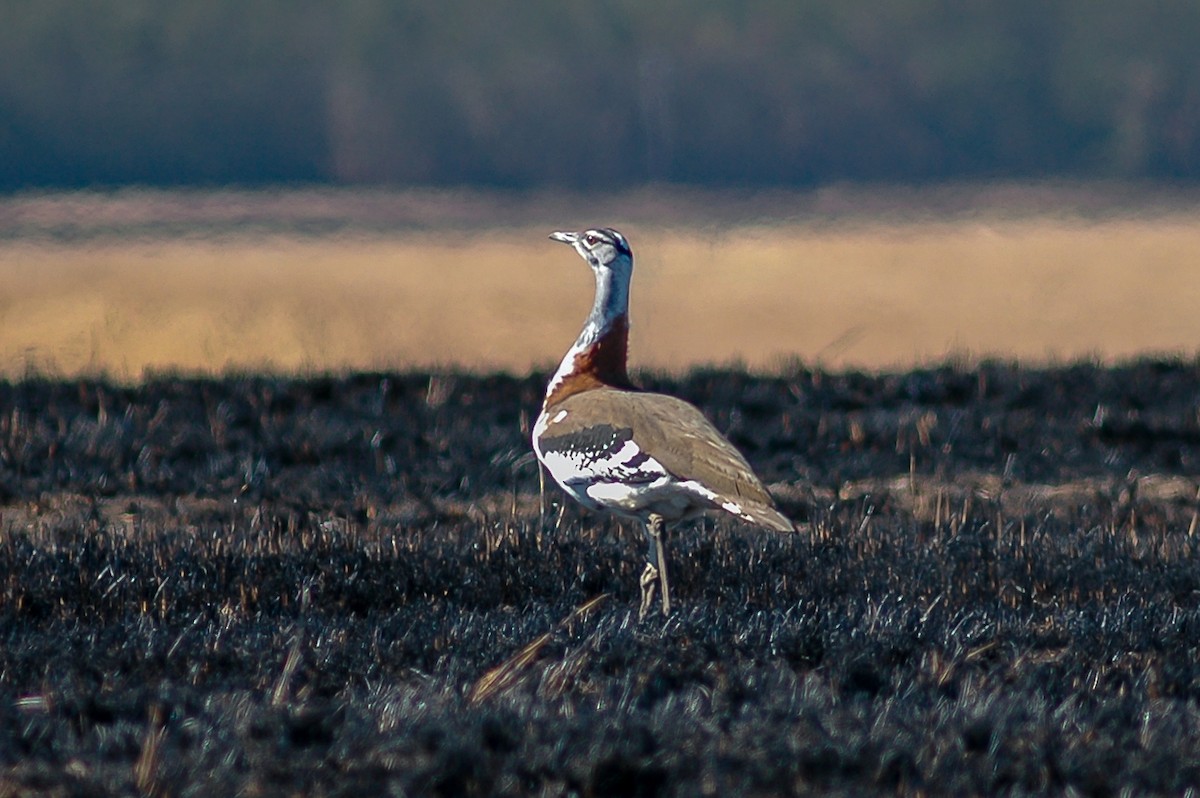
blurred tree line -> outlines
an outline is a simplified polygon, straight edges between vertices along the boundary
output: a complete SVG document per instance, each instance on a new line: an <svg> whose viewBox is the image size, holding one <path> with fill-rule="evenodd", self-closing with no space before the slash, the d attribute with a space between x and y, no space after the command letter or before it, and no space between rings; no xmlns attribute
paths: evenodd
<svg viewBox="0 0 1200 798"><path fill-rule="evenodd" d="M138 183L174 185L289 181L355 183L617 186L651 181L752 186L851 180L919 181L952 178L1087 176L1200 179L1200 4L1194 0L885 0L789 0L474 2L467 0L92 0L0 0L0 188Z"/></svg>

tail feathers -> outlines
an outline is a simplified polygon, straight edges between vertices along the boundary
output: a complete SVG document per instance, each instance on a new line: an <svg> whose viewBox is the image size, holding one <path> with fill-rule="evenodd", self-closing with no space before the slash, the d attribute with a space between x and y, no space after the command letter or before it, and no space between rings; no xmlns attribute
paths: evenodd
<svg viewBox="0 0 1200 798"><path fill-rule="evenodd" d="M779 532L793 532L797 530L795 524L771 506L759 504L737 504L729 503L723 506L728 511L748 522L764 528Z"/></svg>

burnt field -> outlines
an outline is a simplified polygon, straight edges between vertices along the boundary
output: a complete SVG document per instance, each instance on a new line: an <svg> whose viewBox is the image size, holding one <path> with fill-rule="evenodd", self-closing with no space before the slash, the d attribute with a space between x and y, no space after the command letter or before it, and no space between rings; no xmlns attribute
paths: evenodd
<svg viewBox="0 0 1200 798"><path fill-rule="evenodd" d="M424 373L315 378L153 379L137 387L30 379L0 389L0 794L697 795L1170 792L1200 786L1200 423L1198 363L1145 361L1112 368L1082 365L1036 370L992 362L873 376L794 369L769 377L714 370L641 382L695 401L744 452L804 531L783 537L713 518L678 529L669 551L676 614L638 621L636 607L643 546L639 529L580 511L549 485L543 500L526 436L545 379Z"/></svg>

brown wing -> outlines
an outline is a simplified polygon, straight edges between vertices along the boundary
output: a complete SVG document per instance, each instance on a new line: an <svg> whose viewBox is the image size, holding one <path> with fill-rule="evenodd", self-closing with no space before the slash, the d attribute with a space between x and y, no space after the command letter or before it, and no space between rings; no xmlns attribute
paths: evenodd
<svg viewBox="0 0 1200 798"><path fill-rule="evenodd" d="M696 407L682 400L662 394L601 389L570 397L556 407L567 411L571 426L607 425L632 431L632 438L644 452L659 462L670 474L681 480L694 480L722 498L740 505L746 518L762 526L780 531L793 531L793 524L774 509L774 502L740 452L720 434Z"/></svg>

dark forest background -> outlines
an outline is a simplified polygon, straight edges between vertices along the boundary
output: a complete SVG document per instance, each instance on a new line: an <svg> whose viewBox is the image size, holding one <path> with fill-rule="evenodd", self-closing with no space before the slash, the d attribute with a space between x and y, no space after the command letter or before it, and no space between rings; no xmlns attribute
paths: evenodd
<svg viewBox="0 0 1200 798"><path fill-rule="evenodd" d="M0 190L118 184L185 185L303 183L606 187L656 182L722 186L810 185L840 180L917 182L948 179L1104 177L1187 181L1200 177L1200 2L1179 0L1138 3L1119 0L805 0L742 2L552 2L232 0L0 0Z"/></svg>

